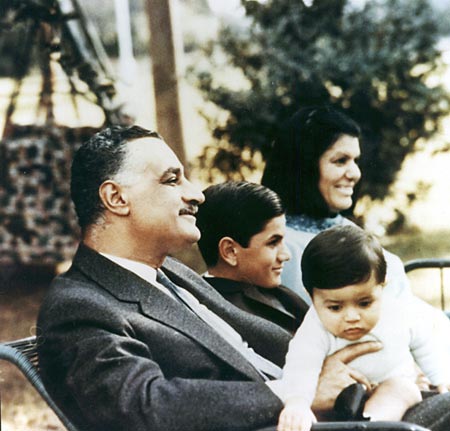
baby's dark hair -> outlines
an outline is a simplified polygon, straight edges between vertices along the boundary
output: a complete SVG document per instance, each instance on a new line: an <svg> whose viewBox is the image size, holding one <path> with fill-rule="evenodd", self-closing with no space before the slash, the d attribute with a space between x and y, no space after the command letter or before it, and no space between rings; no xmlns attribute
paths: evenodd
<svg viewBox="0 0 450 431"><path fill-rule="evenodd" d="M301 260L302 278L304 286L311 296L314 288L323 289L332 289L339 288L368 281L373 273L377 283L384 283L386 275L386 263L381 245L375 237L356 226L349 225L347 226L337 226L326 230L320 233L312 239L305 249Z"/></svg>

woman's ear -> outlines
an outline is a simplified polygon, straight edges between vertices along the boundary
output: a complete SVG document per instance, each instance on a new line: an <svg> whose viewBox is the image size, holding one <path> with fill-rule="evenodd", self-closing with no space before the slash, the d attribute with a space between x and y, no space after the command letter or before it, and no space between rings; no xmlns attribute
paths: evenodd
<svg viewBox="0 0 450 431"><path fill-rule="evenodd" d="M229 265L234 267L238 264L237 251L237 245L238 245L236 241L229 237L223 237L219 242L218 246L219 258L225 262Z"/></svg>
<svg viewBox="0 0 450 431"><path fill-rule="evenodd" d="M128 215L130 211L127 195L121 186L117 183L111 180L107 180L100 185L99 192L99 196L103 204L107 210L117 215L122 216Z"/></svg>

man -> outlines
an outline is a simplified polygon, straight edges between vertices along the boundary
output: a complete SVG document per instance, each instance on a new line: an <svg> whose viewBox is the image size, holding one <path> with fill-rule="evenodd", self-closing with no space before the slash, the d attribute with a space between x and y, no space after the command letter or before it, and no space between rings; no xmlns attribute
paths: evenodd
<svg viewBox="0 0 450 431"><path fill-rule="evenodd" d="M135 127L112 127L96 135L79 149L73 161L71 190L82 233L82 241L68 272L55 280L42 306L38 320L40 334L39 361L46 387L69 417L83 430L101 431L128 430L138 431L161 430L254 430L276 424L282 404L265 383L266 375L255 359L262 359L275 368L282 365L290 336L276 325L233 307L199 276L183 265L166 256L198 240L200 235L195 223L196 208L204 199L202 193L185 178L180 162L158 134ZM374 343L341 353L325 365L314 408L330 408L330 399L356 378L343 363L358 355L379 349ZM217 328L204 321L193 307L194 300L201 302L200 309L216 318ZM342 376L336 384L336 375Z"/></svg>
<svg viewBox="0 0 450 431"><path fill-rule="evenodd" d="M275 323L292 334L296 331L309 307L295 292L280 285L283 264L291 257L283 241L285 233L285 211L280 198L275 192L262 185L243 181L239 182L230 181L210 186L203 191L206 199L197 212L197 225L202 235L198 243L199 248L208 269L205 279L226 299L241 309Z"/></svg>

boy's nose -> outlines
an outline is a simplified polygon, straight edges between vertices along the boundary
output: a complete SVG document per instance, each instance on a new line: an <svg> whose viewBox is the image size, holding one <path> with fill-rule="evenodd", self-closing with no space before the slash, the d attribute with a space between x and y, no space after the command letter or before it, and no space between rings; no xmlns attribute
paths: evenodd
<svg viewBox="0 0 450 431"><path fill-rule="evenodd" d="M282 262L288 261L291 257L291 254L285 244L283 243L280 250L278 254L278 260Z"/></svg>

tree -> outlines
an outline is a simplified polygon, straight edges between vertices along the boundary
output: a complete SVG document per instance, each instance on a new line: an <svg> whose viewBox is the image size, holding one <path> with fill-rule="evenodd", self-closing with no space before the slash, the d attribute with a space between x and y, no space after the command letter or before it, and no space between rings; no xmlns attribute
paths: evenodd
<svg viewBox="0 0 450 431"><path fill-rule="evenodd" d="M357 8L345 0L315 0L309 7L299 0L268 0L264 2L242 0L250 25L239 29L226 26L221 30L216 45L211 48L211 58L220 50L232 66L242 72L246 86L234 90L215 80L215 70L197 72L198 85L208 99L229 114L225 122L213 124L213 136L219 142L206 149L200 161L205 165L208 159L214 167L231 175L243 169L243 163L250 169L255 168L254 158L260 151L265 158L281 123L301 106L320 103L328 103L347 113L361 125L363 132L363 154L362 167L364 174L361 194L381 199L385 197L406 155L415 149L417 142L429 138L439 128L439 119L449 111L450 97L439 83L432 85L432 78L438 74L442 66L441 57L436 45L441 33L436 14L426 0L376 0L366 2L364 6ZM252 155L242 162L240 155L245 150Z"/></svg>

